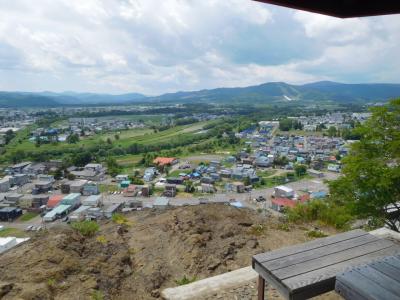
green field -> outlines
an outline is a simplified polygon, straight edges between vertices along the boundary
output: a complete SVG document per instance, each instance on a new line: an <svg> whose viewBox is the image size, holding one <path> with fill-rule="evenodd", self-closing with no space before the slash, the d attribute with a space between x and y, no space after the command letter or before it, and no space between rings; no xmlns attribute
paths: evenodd
<svg viewBox="0 0 400 300"><path fill-rule="evenodd" d="M0 231L0 237L9 237L9 236L21 238L22 237L27 237L28 235L23 231L19 229L15 228L8 227Z"/></svg>
<svg viewBox="0 0 400 300"><path fill-rule="evenodd" d="M31 212L27 212L21 216L18 220L24 222L30 221L32 219L38 216L38 213Z"/></svg>
<svg viewBox="0 0 400 300"><path fill-rule="evenodd" d="M114 145L123 147L128 146L134 143L143 144L148 144L172 141L175 137L192 135L196 131L202 128L208 122L198 122L198 123L187 125L174 127L167 130L154 133L151 129L147 128L141 129L142 128L135 129L123 130L116 132L100 133L90 137L83 137L77 144L69 144L65 142L61 142L54 144L43 144L37 147L34 142L28 141L29 133L33 128L26 129L18 133L16 138L6 147L6 150L19 151L17 150L39 152L49 150L56 150L73 149L82 146L92 146L102 142L106 142L109 138ZM118 141L114 136L118 133L119 137Z"/></svg>

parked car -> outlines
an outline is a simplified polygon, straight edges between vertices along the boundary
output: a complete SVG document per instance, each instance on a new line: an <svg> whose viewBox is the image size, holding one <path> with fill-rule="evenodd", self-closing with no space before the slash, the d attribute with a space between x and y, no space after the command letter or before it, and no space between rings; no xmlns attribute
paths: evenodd
<svg viewBox="0 0 400 300"><path fill-rule="evenodd" d="M259 202L265 202L266 200L266 198L262 196L260 196L254 199L256 200L254 201Z"/></svg>

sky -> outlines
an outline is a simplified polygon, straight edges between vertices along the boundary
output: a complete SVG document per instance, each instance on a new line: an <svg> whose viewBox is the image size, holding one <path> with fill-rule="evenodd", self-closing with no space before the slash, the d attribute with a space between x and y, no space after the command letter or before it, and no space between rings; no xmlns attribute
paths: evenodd
<svg viewBox="0 0 400 300"><path fill-rule="evenodd" d="M329 80L350 83L383 82L400 83L400 19L398 15L348 19L340 19L265 4L248 0L28 0L0 0L0 91L68 91L110 93L117 94L133 92L155 95L169 92L255 85L275 81L299 84L323 80Z"/></svg>

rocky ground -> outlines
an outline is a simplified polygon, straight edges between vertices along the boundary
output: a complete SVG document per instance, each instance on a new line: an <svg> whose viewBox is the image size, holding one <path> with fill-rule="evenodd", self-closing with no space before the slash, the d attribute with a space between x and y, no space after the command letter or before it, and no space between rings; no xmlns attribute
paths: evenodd
<svg viewBox="0 0 400 300"><path fill-rule="evenodd" d="M70 228L66 227L53 228L34 237L28 242L0 256L0 299L125 299L158 299L162 289L175 286L185 277L190 280L200 279L226 272L250 265L252 255L258 253L309 240L306 233L310 228L296 226L288 227L276 219L266 219L255 211L246 209L237 209L230 206L212 204L200 206L180 207L164 211L146 210L127 215L129 225L120 226L110 221L101 222L99 231L95 236L87 238ZM235 299L234 294L249 293L249 297L236 299L252 299L255 288L246 286L239 291L222 291L224 296L218 295L216 299Z"/></svg>

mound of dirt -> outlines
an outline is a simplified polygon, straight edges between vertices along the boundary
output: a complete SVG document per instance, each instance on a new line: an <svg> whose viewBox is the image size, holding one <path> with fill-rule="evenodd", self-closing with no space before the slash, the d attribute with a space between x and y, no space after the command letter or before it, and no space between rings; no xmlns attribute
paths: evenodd
<svg viewBox="0 0 400 300"><path fill-rule="evenodd" d="M306 241L305 228L287 228L274 219L266 219L255 211L216 204L199 206L174 208L163 211L145 210L127 215L130 225L121 226L109 221L100 222L100 231L93 237L85 238L71 228L65 227L54 228L40 234L27 243L1 256L0 263L0 299L152 299L159 298L161 289L174 286L187 281L205 278L249 265L253 254L281 247L287 245Z"/></svg>

